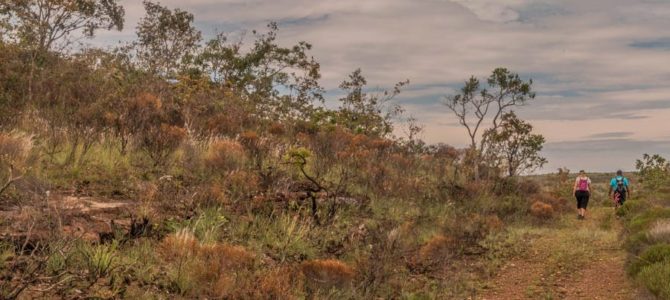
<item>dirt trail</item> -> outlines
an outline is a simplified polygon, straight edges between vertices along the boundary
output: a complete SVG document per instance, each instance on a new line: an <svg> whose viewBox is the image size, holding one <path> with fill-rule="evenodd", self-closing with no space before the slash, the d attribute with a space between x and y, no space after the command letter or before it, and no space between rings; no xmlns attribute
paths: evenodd
<svg viewBox="0 0 670 300"><path fill-rule="evenodd" d="M598 207L592 210L586 220L577 220L576 216L566 215L554 227L530 229L528 233L533 237L530 242L526 254L510 261L492 281L489 288L477 299L646 299L642 295L638 294L626 276L624 266L626 254L622 248L620 236L621 224L613 215L612 208Z"/></svg>

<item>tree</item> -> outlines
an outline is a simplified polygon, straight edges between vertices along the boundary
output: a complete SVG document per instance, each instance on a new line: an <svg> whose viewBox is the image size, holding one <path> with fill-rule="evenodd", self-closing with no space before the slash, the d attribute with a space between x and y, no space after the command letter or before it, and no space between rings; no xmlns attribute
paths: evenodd
<svg viewBox="0 0 670 300"><path fill-rule="evenodd" d="M303 119L308 116L313 109L312 103L316 101L323 102L323 89L318 82L320 78L320 65L308 53L313 45L302 41L290 47L282 47L277 44L277 36L278 28L276 23L271 23L267 25L268 31L262 34L254 31L255 40L252 47L244 47L242 41L233 43L229 42L226 35L220 33L213 39L208 41L203 51L198 57L198 61L206 74L211 74L212 79L217 83L236 92L254 105L259 115L264 118L271 119Z"/></svg>
<svg viewBox="0 0 670 300"><path fill-rule="evenodd" d="M658 188L659 186L667 184L670 179L670 162L665 158L658 154L650 155L645 153L642 158L636 160L636 168L640 176L640 181L644 183L648 187L652 189Z"/></svg>
<svg viewBox="0 0 670 300"><path fill-rule="evenodd" d="M14 25L6 28L12 33L16 39L40 51L52 50L58 41L64 41L63 46L67 46L73 33L80 31L84 37L93 37L98 29L112 30L113 29L122 30L124 22L124 10L117 0L5 0L0 6L0 11L9 21L4 23Z"/></svg>
<svg viewBox="0 0 670 300"><path fill-rule="evenodd" d="M500 118L513 107L523 105L528 101L535 98L535 94L532 90L532 79L527 82L520 79L519 75L511 72L504 68L496 68L487 79L488 88L482 88L478 79L473 76L466 82L457 95L446 96L445 106L453 112L461 126L465 127L470 138L469 157L473 164L474 176L479 178L479 162L487 144L484 136L480 137L481 130L497 130L500 125ZM488 128L484 127L486 122L490 122Z"/></svg>
<svg viewBox="0 0 670 300"><path fill-rule="evenodd" d="M484 134L484 138L489 145L485 147L487 152L483 156L493 162L494 167L500 168L501 167L506 168L506 172L509 177L514 176L526 171L531 171L543 166L547 162L546 158L540 156L539 153L542 150L545 139L542 135L536 134L532 134L532 125L518 118L513 111L503 115L497 129L489 129Z"/></svg>
<svg viewBox="0 0 670 300"><path fill-rule="evenodd" d="M138 57L146 69L151 73L170 78L174 77L178 72L193 56L201 39L201 32L193 26L194 17L191 13L177 9L172 10L159 4L148 1L142 1L147 14L140 21L137 27L138 45Z"/></svg>
<svg viewBox="0 0 670 300"><path fill-rule="evenodd" d="M397 83L391 91L384 91L379 94L370 94L365 91L367 83L367 81L363 75L361 69L357 69L342 82L339 87L347 93L346 96L340 99L341 104L339 113L343 120L341 120L342 125L357 133L362 133L368 135L373 135L382 137L390 134L393 130L391 119L394 115L400 114L403 110L398 106L393 106L391 110L385 111L387 103L401 92L401 88L410 83L408 80Z"/></svg>

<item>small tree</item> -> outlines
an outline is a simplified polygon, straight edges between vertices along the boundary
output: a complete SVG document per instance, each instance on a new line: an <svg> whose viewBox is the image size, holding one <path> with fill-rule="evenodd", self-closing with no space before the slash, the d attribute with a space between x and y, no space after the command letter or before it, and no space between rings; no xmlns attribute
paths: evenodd
<svg viewBox="0 0 670 300"><path fill-rule="evenodd" d="M531 171L541 167L547 163L547 159L539 155L545 141L544 136L537 134L532 134L532 125L518 118L514 112L510 112L503 115L500 123L497 129L490 129L485 132L483 139L487 141L485 157L490 159L494 167L500 168L501 167L505 168L508 176L514 176L526 171Z"/></svg>
<svg viewBox="0 0 670 300"><path fill-rule="evenodd" d="M5 25L9 24L14 26L4 26L5 30L9 29L15 39L32 46L35 50L52 50L58 41L64 41L63 46L68 45L72 34L79 31L86 37L93 37L98 29L112 29L123 30L125 10L119 5L116 0L5 0L0 5L0 20L3 16L8 20Z"/></svg>
<svg viewBox="0 0 670 300"><path fill-rule="evenodd" d="M352 130L352 132L384 137L393 131L391 120L393 116L401 113L402 109L397 105L388 110L386 106L389 102L401 92L401 88L409 83L408 80L397 83L391 91L384 91L378 94L367 93L366 90L367 81L363 75L361 69L358 69L349 75L347 79L342 82L339 87L348 94L340 99L341 105L339 112L341 119L342 125Z"/></svg>
<svg viewBox="0 0 670 300"><path fill-rule="evenodd" d="M640 181L650 188L653 189L665 184L670 180L670 163L663 157L658 154L650 155L645 153L641 159L636 160L636 169L638 170L640 177Z"/></svg>
<svg viewBox="0 0 670 300"><path fill-rule="evenodd" d="M193 14L179 9L172 10L159 4L148 1L143 1L146 14L140 21L137 27L138 45L138 55L141 61L148 70L152 73L167 77L173 77L188 60L193 57L201 39L201 32L196 29L193 24L194 20Z"/></svg>
<svg viewBox="0 0 670 300"><path fill-rule="evenodd" d="M312 48L311 44L302 41L290 47L283 47L277 44L278 27L276 23L271 23L267 25L268 31L264 33L253 31L254 39L253 44L246 48L242 41L233 43L229 42L226 35L219 34L208 42L197 60L206 74L211 74L211 78L217 83L236 92L253 105L257 114L264 118L279 119L303 119L310 115L313 109L313 102L323 102L323 89L318 82L321 76L320 71L320 65L308 54Z"/></svg>
<svg viewBox="0 0 670 300"><path fill-rule="evenodd" d="M527 82L523 81L518 75L504 68L496 68L487 80L488 88L482 88L478 79L472 76L464 85L458 94L446 97L445 105L454 113L460 125L466 128L470 141L470 147L468 155L473 165L474 174L475 178L479 178L479 165L481 154L485 152L487 144L485 136L480 136L483 130L497 130L500 125L501 117L513 107L523 105L529 100L534 99L535 94L532 90L532 79ZM486 122L490 122L488 127L485 127Z"/></svg>

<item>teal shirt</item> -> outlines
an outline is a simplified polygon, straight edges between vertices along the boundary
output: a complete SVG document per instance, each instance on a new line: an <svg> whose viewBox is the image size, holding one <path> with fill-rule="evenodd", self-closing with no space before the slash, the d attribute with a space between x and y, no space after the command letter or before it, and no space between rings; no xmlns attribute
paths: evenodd
<svg viewBox="0 0 670 300"><path fill-rule="evenodd" d="M610 182L610 185L613 190L615 190L617 187L617 180L623 178L623 183L626 188L629 186L629 182L628 179L622 176L617 176L613 178L612 178Z"/></svg>

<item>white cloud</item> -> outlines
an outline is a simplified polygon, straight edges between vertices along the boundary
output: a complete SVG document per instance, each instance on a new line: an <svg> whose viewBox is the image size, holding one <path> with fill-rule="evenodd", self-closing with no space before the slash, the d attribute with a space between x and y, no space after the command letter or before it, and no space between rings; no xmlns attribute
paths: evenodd
<svg viewBox="0 0 670 300"><path fill-rule="evenodd" d="M163 5L181 8L192 12L205 31L232 28L261 29L269 21L280 21L280 43L290 44L304 39L314 45L313 55L322 64L323 84L327 89L336 88L340 81L355 68L361 67L372 86L387 86L404 79L411 79L413 88L400 97L426 127L425 138L431 142L445 142L457 145L464 144L464 134L459 128L447 125L453 123L446 109L437 104L440 98L471 75L486 76L494 67L503 66L521 74L523 78L534 77L538 98L530 107L521 109L551 142L584 139L594 134L615 131L633 132L632 138L658 139L670 111L660 106L650 105L648 101L669 101L667 83L670 79L670 50L632 47L633 42L667 39L670 35L670 2L646 0L569 0L559 1L537 0L352 0L330 1L298 0L162 0ZM122 0L128 15L126 30L120 34L103 33L98 41L108 42L133 36L135 24L144 13L138 0ZM593 109L594 118L566 122L551 116L563 116L586 107ZM615 107L627 107L627 113L646 118L619 120L615 111L605 109L610 101ZM643 111L631 107L630 103L643 103L646 107ZM615 129L622 121L626 128ZM601 158L603 165L608 158Z"/></svg>

